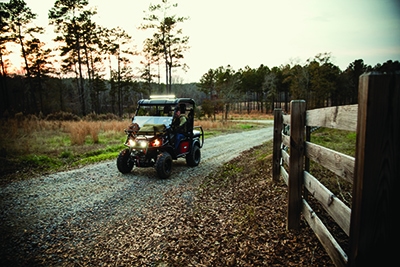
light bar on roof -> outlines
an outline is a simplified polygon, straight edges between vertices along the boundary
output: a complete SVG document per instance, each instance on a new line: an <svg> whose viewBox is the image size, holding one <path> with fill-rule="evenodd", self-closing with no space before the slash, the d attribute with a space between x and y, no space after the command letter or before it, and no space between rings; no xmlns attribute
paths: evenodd
<svg viewBox="0 0 400 267"><path fill-rule="evenodd" d="M150 99L170 99L175 98L175 95L152 95L151 94Z"/></svg>

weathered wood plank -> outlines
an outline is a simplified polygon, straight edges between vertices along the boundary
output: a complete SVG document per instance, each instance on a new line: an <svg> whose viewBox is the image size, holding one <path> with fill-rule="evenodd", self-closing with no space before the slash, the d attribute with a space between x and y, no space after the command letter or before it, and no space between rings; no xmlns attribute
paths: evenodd
<svg viewBox="0 0 400 267"><path fill-rule="evenodd" d="M305 124L305 113L306 103L302 100L293 100L290 104L291 116L290 139L290 163L289 170L288 193L288 205L287 228L289 229L298 230L300 227L302 190L304 158L304 142L305 138L304 134Z"/></svg>
<svg viewBox="0 0 400 267"><path fill-rule="evenodd" d="M349 266L389 266L398 260L398 243L400 235L400 228L398 223L400 175L400 74L386 74L371 73L360 76L359 91L359 101L355 174L355 180L353 186L352 210L350 232Z"/></svg>
<svg viewBox="0 0 400 267"><path fill-rule="evenodd" d="M327 148L319 145L307 142L305 144L305 153L307 157L323 166L349 182L353 184L355 162L355 158L347 155Z"/></svg>
<svg viewBox="0 0 400 267"><path fill-rule="evenodd" d="M288 184L288 177L289 177L288 173L284 167L282 165L281 167L281 174L284 181L287 186Z"/></svg>
<svg viewBox="0 0 400 267"><path fill-rule="evenodd" d="M311 140L311 128L310 126L306 126L305 129L305 140L306 142L310 142ZM307 155L305 158L304 166L304 170L308 172L310 171L310 161L311 161L309 157ZM309 191L305 190L303 192L303 197L307 202L308 198L308 192ZM306 151L306 148L305 149Z"/></svg>
<svg viewBox="0 0 400 267"><path fill-rule="evenodd" d="M357 121L357 115L358 105L348 105L346 106L340 106L330 107L318 109L308 110L306 113L306 126L317 126L345 130L352 131L356 131Z"/></svg>
<svg viewBox="0 0 400 267"><path fill-rule="evenodd" d="M282 142L285 146L290 147L290 137L291 136L287 135L282 134Z"/></svg>
<svg viewBox="0 0 400 267"><path fill-rule="evenodd" d="M311 208L305 200L303 200L302 211L303 215L307 222L313 230L319 240L336 266L341 267L345 267L347 263L347 255L334 238L319 218L316 214Z"/></svg>
<svg viewBox="0 0 400 267"><path fill-rule="evenodd" d="M278 180L279 182L280 172L281 150L282 138L282 110L280 109L275 109L274 112L274 122L273 153L273 181L277 182Z"/></svg>
<svg viewBox="0 0 400 267"><path fill-rule="evenodd" d="M291 119L290 120L290 115L283 115L283 124L290 125Z"/></svg>
<svg viewBox="0 0 400 267"><path fill-rule="evenodd" d="M310 193L314 197L318 200L323 207L334 220L343 230L349 236L350 228L351 209L347 206L339 199L327 188L321 183L313 176L305 170L304 175L304 183L305 187Z"/></svg>
<svg viewBox="0 0 400 267"><path fill-rule="evenodd" d="M290 157L288 153L284 150L281 151L283 162L287 164L287 166L290 166Z"/></svg>

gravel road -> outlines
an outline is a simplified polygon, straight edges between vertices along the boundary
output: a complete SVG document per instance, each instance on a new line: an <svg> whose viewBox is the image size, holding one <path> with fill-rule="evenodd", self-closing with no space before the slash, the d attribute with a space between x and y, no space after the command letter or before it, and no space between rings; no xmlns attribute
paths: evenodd
<svg viewBox="0 0 400 267"><path fill-rule="evenodd" d="M194 187L200 182L202 178L224 163L232 159L243 151L272 139L273 134L272 121L268 121L265 128L232 134L223 135L207 139L201 151L202 157L199 167L189 168L183 158L174 162L172 176L168 179L162 180L158 178L153 168L136 168L129 174L124 175L118 172L115 161L109 161L72 170L12 183L0 188L0 265L5 266L1 263L16 264L16 259L27 256L32 252L45 251L47 242L56 242L52 233L57 232L72 223L85 225L87 234L92 235L98 235L95 230L102 228L97 226L117 220L126 216L140 215L148 208L161 203L165 193L181 185L190 184ZM190 203L192 197L190 190L181 195Z"/></svg>

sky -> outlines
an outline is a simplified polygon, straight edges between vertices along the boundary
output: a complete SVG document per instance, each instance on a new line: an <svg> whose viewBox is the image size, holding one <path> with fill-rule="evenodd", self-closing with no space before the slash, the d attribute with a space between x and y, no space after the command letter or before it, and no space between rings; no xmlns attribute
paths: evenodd
<svg viewBox="0 0 400 267"><path fill-rule="evenodd" d="M177 3L179 7L171 9L174 15L189 17L181 26L185 36L189 36L189 50L185 52L183 61L190 67L186 73L182 71L175 74L180 82L198 82L203 74L212 69L229 65L235 70L246 67L257 68L262 64L271 68L288 64L305 64L306 60L314 57L320 53L331 53L331 62L344 71L352 61L363 59L364 63L372 66L391 60L400 60L400 0L245 0L176 0L171 3ZM89 7L97 7L98 13L94 19L100 25L111 29L118 26L128 32L133 38L135 45L140 48L145 38L150 37L152 33L137 29L143 23L144 11L148 10L149 4L162 2L158 0L89 0ZM48 24L48 11L54 4L55 0L24 0L32 11L38 15L37 25L46 27L48 36L54 35L53 30Z"/></svg>

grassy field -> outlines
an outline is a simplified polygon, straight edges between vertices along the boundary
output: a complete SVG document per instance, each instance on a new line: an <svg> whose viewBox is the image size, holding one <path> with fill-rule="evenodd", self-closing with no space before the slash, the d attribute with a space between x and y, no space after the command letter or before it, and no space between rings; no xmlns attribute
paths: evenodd
<svg viewBox="0 0 400 267"><path fill-rule="evenodd" d="M130 120L115 120L92 121L88 120L72 121L56 121L40 119L33 117L26 118L18 117L1 121L0 134L0 160L1 180L31 177L32 175L64 170L75 167L110 159L116 159L120 151L125 147L123 144L126 137L124 130L130 124ZM205 138L227 133L253 129L261 126L255 122L244 121L242 122L202 120L197 120L194 124L202 126L205 132ZM248 120L265 117L259 114L252 114L245 116L233 115L231 119L244 119Z"/></svg>
<svg viewBox="0 0 400 267"><path fill-rule="evenodd" d="M20 117L1 121L0 130L0 182L6 182L10 180L29 178L35 175L65 170L105 160L116 159L119 153L124 147L125 135L124 130L129 124L130 120L112 120L92 121L88 120L74 121L51 121L35 118L24 118ZM253 113L251 114L232 114L229 121L215 120L196 120L194 124L202 126L205 132L205 139L218 135L265 127L251 120L272 119L271 115ZM354 157L356 136L354 132L350 132L321 128L313 133L311 141ZM320 172L326 172L326 176L333 177L329 172L312 163L311 168L316 168ZM335 183L337 181L330 179Z"/></svg>

